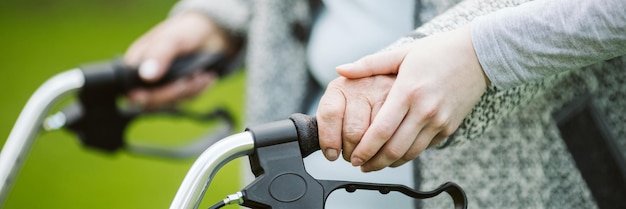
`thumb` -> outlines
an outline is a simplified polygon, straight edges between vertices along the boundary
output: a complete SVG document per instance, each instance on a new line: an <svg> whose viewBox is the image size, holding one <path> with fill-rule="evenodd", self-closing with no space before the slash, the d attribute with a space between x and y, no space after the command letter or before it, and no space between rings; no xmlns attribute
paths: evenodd
<svg viewBox="0 0 626 209"><path fill-rule="evenodd" d="M409 46L404 47L386 51L379 52L374 54L368 55L352 63L342 65L335 67L338 74L342 76L350 79L354 79L372 76L376 75L380 75L397 74L400 65L403 61L405 56L409 52L410 48Z"/></svg>

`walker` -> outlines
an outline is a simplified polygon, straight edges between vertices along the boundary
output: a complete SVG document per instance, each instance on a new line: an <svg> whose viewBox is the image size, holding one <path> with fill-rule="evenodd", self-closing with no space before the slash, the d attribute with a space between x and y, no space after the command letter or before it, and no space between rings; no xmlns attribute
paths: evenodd
<svg viewBox="0 0 626 209"><path fill-rule="evenodd" d="M50 130L66 128L77 134L83 144L89 147L110 151L125 149L132 152L170 157L188 157L201 153L186 175L171 204L169 209L198 208L200 203L214 176L223 165L238 157L249 156L252 171L256 179L240 191L215 204L210 208L220 208L228 204L237 204L252 208L324 208L325 201L332 192L338 189L344 189L349 192L360 190L374 190L384 194L391 192L399 192L413 198L424 199L434 197L444 192L450 195L456 209L467 208L467 198L462 188L454 183L448 182L432 191L420 192L403 185L327 180L318 180L309 175L304 168L303 158L320 149L318 141L316 118L301 114L294 114L288 119L247 128L244 132L228 136L233 128L233 121L227 111L218 110L206 115L192 115L175 109L167 110L168 114L188 116L206 120L219 119L225 121L225 125L215 134L203 137L187 146L176 149L167 149L134 145L126 143L123 134L129 122L144 112L134 109L120 109L116 103L117 98L135 87L147 87L158 86L194 72L198 69L216 70L218 74L223 75L229 72L228 61L223 55L212 53L198 53L182 57L177 59L162 80L155 83L145 83L138 76L137 69L126 65L119 59L97 63L61 73L51 78L38 88L28 101L18 118L0 154L0 205L4 202L17 172L20 168L25 154L30 150L33 141L41 129ZM58 100L76 92L79 100L62 111L47 118L48 111Z"/></svg>

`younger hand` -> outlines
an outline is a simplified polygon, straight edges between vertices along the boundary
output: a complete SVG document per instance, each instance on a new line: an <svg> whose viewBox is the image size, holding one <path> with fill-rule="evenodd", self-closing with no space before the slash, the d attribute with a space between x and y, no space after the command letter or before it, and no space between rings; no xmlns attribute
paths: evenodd
<svg viewBox="0 0 626 209"><path fill-rule="evenodd" d="M481 68L472 45L469 25L459 29L418 40L412 46L367 56L353 63L337 67L338 73L349 79L357 79L377 75L396 74L397 78L390 90L386 99L367 127L353 135L361 136L356 147L343 145L343 156L349 156L349 161L355 166L361 166L362 171L376 171L388 166L398 166L416 158L427 146L435 144L454 133L464 118L468 114L484 92L489 82ZM326 134L327 130L320 129L320 146L335 149L340 148L337 142L342 140L339 136ZM337 124L338 120L318 120L322 127ZM344 110L366 114L371 110L364 107L354 110ZM320 113L337 107L320 105Z"/></svg>

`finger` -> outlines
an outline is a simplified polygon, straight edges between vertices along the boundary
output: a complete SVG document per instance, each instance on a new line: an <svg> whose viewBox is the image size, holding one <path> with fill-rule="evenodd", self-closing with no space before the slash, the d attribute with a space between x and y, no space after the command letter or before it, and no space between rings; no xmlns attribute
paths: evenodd
<svg viewBox="0 0 626 209"><path fill-rule="evenodd" d="M392 164L397 161L407 157L407 153L412 147L416 143L416 139L423 130L422 130L429 121L424 119L421 115L417 114L418 110L412 108L408 113L396 131L388 142L376 153L377 154L364 164L361 169L365 172L379 170Z"/></svg>
<svg viewBox="0 0 626 209"><path fill-rule="evenodd" d="M165 105L175 103L180 100L192 98L196 96L217 80L217 74L210 72L198 72L186 77L178 80L165 86L147 89L143 88L139 88L131 90L128 95L129 101L133 104L149 109L153 109Z"/></svg>
<svg viewBox="0 0 626 209"><path fill-rule="evenodd" d="M176 102L186 94L185 92L188 90L189 86L188 78L182 78L184 79L179 79L171 83L164 86L156 87L148 89L144 89L147 93L147 97L143 106L149 109L153 109L161 107L166 105L170 105Z"/></svg>
<svg viewBox="0 0 626 209"><path fill-rule="evenodd" d="M140 40L136 42L127 50L127 51L124 56L124 62L129 65L132 66L139 66L140 63L142 59L143 51L145 48L146 44L144 44L144 41Z"/></svg>
<svg viewBox="0 0 626 209"><path fill-rule="evenodd" d="M398 160L390 165L388 166L393 168L401 166L410 161L411 160L406 160L402 158ZM367 172L369 171L365 171L363 172Z"/></svg>
<svg viewBox="0 0 626 209"><path fill-rule="evenodd" d="M370 123L371 111L372 107L371 107L366 99L362 97L356 97L347 99L347 104L345 109L342 133L343 145L343 156L346 161L350 161L350 157L354 149L361 139L366 130Z"/></svg>
<svg viewBox="0 0 626 209"><path fill-rule="evenodd" d="M147 89L139 88L135 88L137 89L132 89L132 90L128 92L128 97L127 97L130 103L133 104L137 105L140 107L146 107L147 104L149 99L150 94Z"/></svg>
<svg viewBox="0 0 626 209"><path fill-rule="evenodd" d="M380 76L372 77L380 80L382 77L383 79L382 81L388 82L387 85L383 86L379 86L377 89L384 93L382 93L377 96L381 96L377 98L370 98L371 102L371 108L370 121L373 121L375 117L378 113L384 102L387 97L388 92L391 88L393 84L395 81L396 76L394 75L390 75L388 76Z"/></svg>
<svg viewBox="0 0 626 209"><path fill-rule="evenodd" d="M391 90L388 96L389 100L385 102L358 144L351 156L351 161L353 166L361 166L376 154L380 149L393 135L398 128L408 111L408 102L405 97L401 96L395 88L399 86L394 85Z"/></svg>
<svg viewBox="0 0 626 209"><path fill-rule="evenodd" d="M163 42L153 47L149 50L144 53L141 63L139 67L139 73L140 77L146 81L150 82L154 82L158 80L165 74L167 69L170 65L173 59L181 53L173 44Z"/></svg>
<svg viewBox="0 0 626 209"><path fill-rule="evenodd" d="M435 147L437 145L446 139L449 135L445 134L442 133L444 132L441 132L437 134L430 143L427 148Z"/></svg>
<svg viewBox="0 0 626 209"><path fill-rule="evenodd" d="M146 51L146 47L148 47L151 39L152 39L152 34L148 33L137 40L131 44L124 55L124 59L125 63L130 65L133 66L139 66L139 65L143 58L141 57L144 55L144 51Z"/></svg>
<svg viewBox="0 0 626 209"><path fill-rule="evenodd" d="M188 86L185 91L180 94L178 99L185 99L192 98L198 95L203 91L209 86L210 86L217 80L218 76L213 72L206 72L196 71L196 72L192 74L188 80Z"/></svg>
<svg viewBox="0 0 626 209"><path fill-rule="evenodd" d="M404 59L410 48L408 47L404 47L396 49L377 53L366 56L352 63L341 65L336 67L336 71L342 76L353 79L367 77L375 75L397 74L400 65Z"/></svg>
<svg viewBox="0 0 626 209"><path fill-rule="evenodd" d="M339 89L333 86L333 83L331 83L322 97L319 103L316 115L317 119L320 147L327 159L333 161L337 159L342 146L342 138L341 138L346 100L343 92Z"/></svg>
<svg viewBox="0 0 626 209"><path fill-rule="evenodd" d="M426 149L432 144L432 141L440 140L444 138L441 134L436 134L433 139L428 145L429 146L424 147L424 142L419 138L424 136L420 132L420 136L416 137L416 138L408 152L406 153L404 157L391 164L389 167L397 167L402 165L405 163L415 159ZM427 133L429 132L427 131L422 131Z"/></svg>

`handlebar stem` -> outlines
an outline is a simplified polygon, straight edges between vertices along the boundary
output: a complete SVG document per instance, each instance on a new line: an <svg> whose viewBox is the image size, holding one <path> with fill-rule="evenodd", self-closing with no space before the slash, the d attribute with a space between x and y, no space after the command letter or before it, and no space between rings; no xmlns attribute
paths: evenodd
<svg viewBox="0 0 626 209"><path fill-rule="evenodd" d="M30 98L18 118L0 154L0 207L1 207L15 178L15 175L20 168L24 160L24 156L30 148L38 131L42 128L41 124L49 110L58 100L80 88L84 85L84 76L82 71L78 69L73 69L54 76L41 85Z"/></svg>
<svg viewBox="0 0 626 209"><path fill-rule="evenodd" d="M248 131L232 135L219 141L204 151L194 163L186 175L169 209L193 209L198 208L204 194L218 170L226 163L236 158L252 154L254 147L254 139L252 134Z"/></svg>

